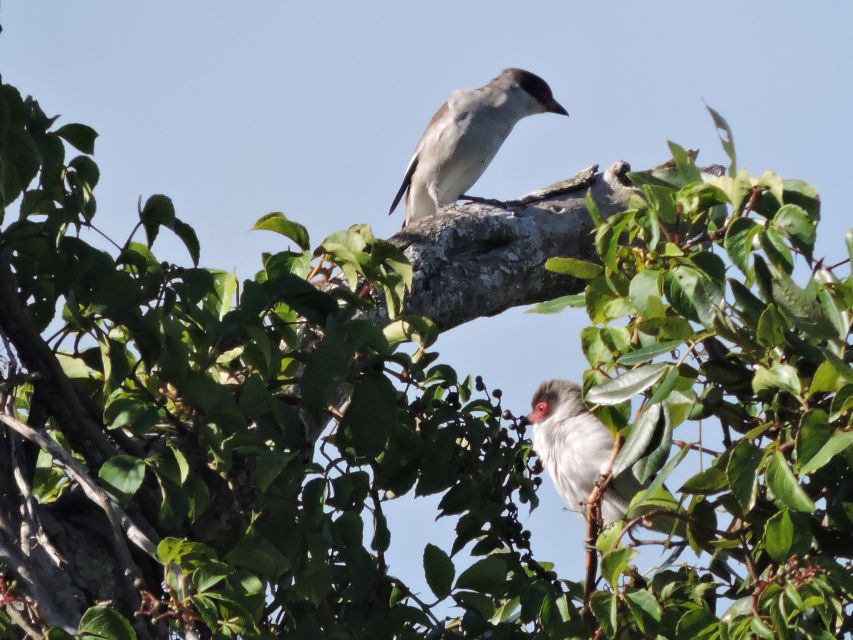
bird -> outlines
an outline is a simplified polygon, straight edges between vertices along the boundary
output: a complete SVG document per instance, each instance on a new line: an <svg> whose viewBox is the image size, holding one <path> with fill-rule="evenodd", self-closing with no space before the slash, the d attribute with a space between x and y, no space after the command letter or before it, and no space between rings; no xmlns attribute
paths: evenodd
<svg viewBox="0 0 853 640"><path fill-rule="evenodd" d="M553 113L568 116L568 112L554 99L551 88L540 76L518 68L507 68L481 88L470 90L456 90L432 117L418 143L403 180L389 210L391 215L405 195L406 214L404 227L416 220L436 214L440 208L457 200L479 179L517 122L526 117L541 113Z"/></svg>
<svg viewBox="0 0 853 640"><path fill-rule="evenodd" d="M586 501L599 479L610 472L614 438L608 428L590 412L583 401L580 386L573 382L562 380L550 380L541 384L533 396L531 412L524 421L533 426L532 447L541 460L559 494L570 510L586 514ZM605 525L624 518L631 500L643 487L628 469L612 480L611 484L604 492L601 502L601 516Z"/></svg>

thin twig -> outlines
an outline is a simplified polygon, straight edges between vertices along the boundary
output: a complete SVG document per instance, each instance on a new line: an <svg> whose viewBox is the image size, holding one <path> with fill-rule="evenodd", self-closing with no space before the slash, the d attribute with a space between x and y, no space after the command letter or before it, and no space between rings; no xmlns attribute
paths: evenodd
<svg viewBox="0 0 853 640"><path fill-rule="evenodd" d="M88 221L84 223L83 222L83 226L90 229L94 231L101 236L111 244L120 251L124 250L121 246L106 234L93 224Z"/></svg>
<svg viewBox="0 0 853 640"><path fill-rule="evenodd" d="M410 598L420 605L423 611L431 620L435 626L439 626L441 623L431 610L431 606L418 597L417 595L413 593L409 587L401 582L395 581L396 586L406 593L406 596Z"/></svg>
<svg viewBox="0 0 853 640"><path fill-rule="evenodd" d="M585 541L586 549L586 559L584 593L582 614L587 625L591 632L595 631L597 625L591 611L590 605L591 597L595 587L598 561L597 551L595 544L600 533L602 525L600 509L600 503L605 491L612 480L612 474L609 470L606 475L602 476L593 488L587 500L586 517L587 524ZM607 467L610 471L621 447L622 442L621 438L615 438Z"/></svg>
<svg viewBox="0 0 853 640"><path fill-rule="evenodd" d="M697 443L686 443L685 441L677 440L673 440L672 444L681 448L688 448L708 455L715 456L715 457L720 455L720 453L716 451L710 449L704 448L701 444Z"/></svg>
<svg viewBox="0 0 853 640"><path fill-rule="evenodd" d="M30 625L24 617L13 605L10 604L5 607L5 611L13 623L22 629L26 635L34 640L41 640L45 637Z"/></svg>

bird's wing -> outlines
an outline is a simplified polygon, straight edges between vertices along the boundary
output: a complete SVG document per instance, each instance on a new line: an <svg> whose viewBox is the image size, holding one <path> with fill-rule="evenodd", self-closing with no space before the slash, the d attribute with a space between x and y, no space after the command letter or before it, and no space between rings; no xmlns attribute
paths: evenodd
<svg viewBox="0 0 853 640"><path fill-rule="evenodd" d="M436 112L430 120L416 147L402 183L393 201L389 211L389 215L394 211L410 186L413 175L418 166L421 152L425 146L435 143L444 133L448 126L464 118L468 112L474 91L455 91L451 96Z"/></svg>
<svg viewBox="0 0 853 640"><path fill-rule="evenodd" d="M411 160L402 183L393 201L389 210L389 215L391 215L397 207L400 201L410 186L412 176L418 164L418 155L417 151Z"/></svg>
<svg viewBox="0 0 853 640"><path fill-rule="evenodd" d="M412 177L419 163L419 156L426 140L431 137L434 132L434 125L438 124L442 118L447 118L449 111L449 100L438 109L429 122L426 129L420 138L401 185L393 201L389 211L389 215L394 211L410 186Z"/></svg>

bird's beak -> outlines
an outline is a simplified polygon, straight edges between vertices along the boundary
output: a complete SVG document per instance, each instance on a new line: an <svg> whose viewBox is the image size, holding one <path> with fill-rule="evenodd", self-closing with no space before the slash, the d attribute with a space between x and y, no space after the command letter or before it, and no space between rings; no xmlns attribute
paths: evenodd
<svg viewBox="0 0 853 640"><path fill-rule="evenodd" d="M530 425L531 423L529 419L529 416L524 416L519 419L518 425L521 427L525 427Z"/></svg>
<svg viewBox="0 0 853 640"><path fill-rule="evenodd" d="M547 112L568 116L569 115L565 108L556 101L552 99L546 106Z"/></svg>

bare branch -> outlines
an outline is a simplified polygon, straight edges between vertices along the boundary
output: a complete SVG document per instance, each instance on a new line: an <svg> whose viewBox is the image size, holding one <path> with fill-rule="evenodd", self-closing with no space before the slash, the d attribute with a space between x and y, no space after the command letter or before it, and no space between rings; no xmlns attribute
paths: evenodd
<svg viewBox="0 0 853 640"><path fill-rule="evenodd" d="M90 478L85 468L57 443L45 434L32 428L8 414L0 412L0 421L25 438L33 442L63 464L69 473L77 482L88 497L106 513L114 530L118 551L122 555L121 559L126 568L133 568L135 575L139 575L139 571L133 562L121 531L125 532L130 541L149 556L156 559L156 545L107 494L95 481Z"/></svg>

